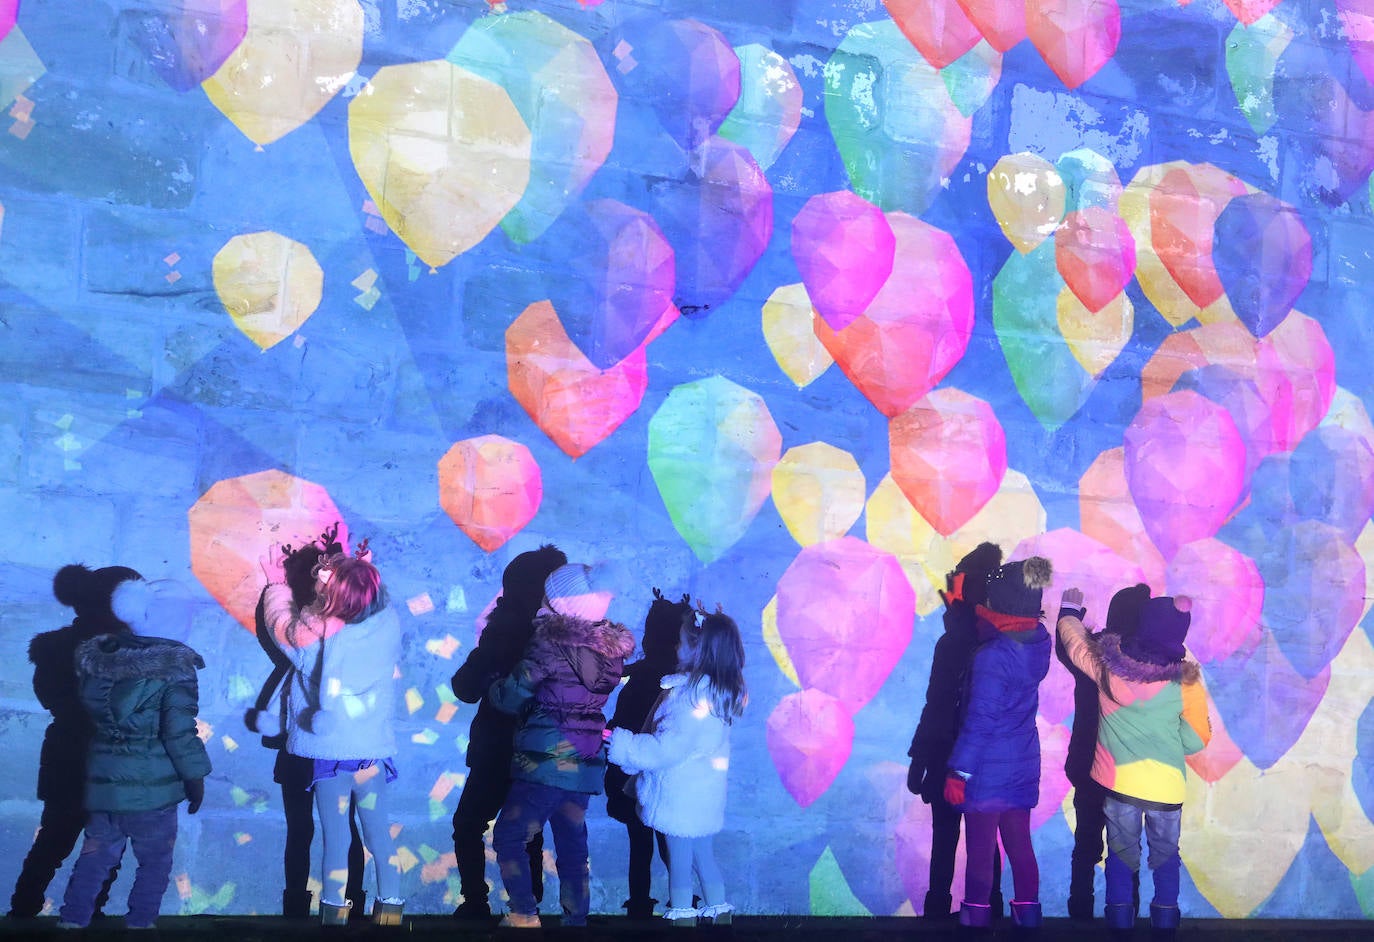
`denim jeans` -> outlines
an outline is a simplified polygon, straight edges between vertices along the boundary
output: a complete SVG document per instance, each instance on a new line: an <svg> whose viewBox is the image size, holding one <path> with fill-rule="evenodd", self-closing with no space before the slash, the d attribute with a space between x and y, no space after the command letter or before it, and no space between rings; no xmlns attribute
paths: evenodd
<svg viewBox="0 0 1374 942"><path fill-rule="evenodd" d="M127 843L131 843L137 863L135 879L129 894L126 925L131 928L146 928L154 925L169 881L178 826L177 805L152 811L129 813L91 812L88 817L83 845L68 882L60 915L62 921L82 926L88 925L92 917L95 901L112 868L120 861Z"/></svg>
<svg viewBox="0 0 1374 942"><path fill-rule="evenodd" d="M1141 861L1141 835L1143 830L1148 843L1148 866L1153 871L1155 890L1153 903L1163 906L1177 906L1181 865L1178 848L1181 828L1181 808L1162 810L1141 807L1109 794L1104 803L1107 833L1108 857L1106 868L1106 901L1110 904L1132 903L1131 874L1138 872Z"/></svg>
<svg viewBox="0 0 1374 942"><path fill-rule="evenodd" d="M586 812L591 795L518 779L512 784L493 830L493 845L512 914L533 915L537 910L526 846L547 822L550 826L554 842L564 924L571 927L585 925L590 905L590 876L587 841Z"/></svg>

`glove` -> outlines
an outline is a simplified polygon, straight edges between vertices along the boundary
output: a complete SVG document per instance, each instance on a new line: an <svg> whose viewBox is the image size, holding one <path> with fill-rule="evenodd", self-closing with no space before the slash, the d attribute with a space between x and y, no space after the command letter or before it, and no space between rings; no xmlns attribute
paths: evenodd
<svg viewBox="0 0 1374 942"><path fill-rule="evenodd" d="M947 803L953 806L960 806L965 802L966 781L955 773L949 773L946 778L944 790L944 797Z"/></svg>
<svg viewBox="0 0 1374 942"><path fill-rule="evenodd" d="M204 796L204 786L203 779L198 778L184 781L184 789L188 802L187 814L196 814L202 804Z"/></svg>

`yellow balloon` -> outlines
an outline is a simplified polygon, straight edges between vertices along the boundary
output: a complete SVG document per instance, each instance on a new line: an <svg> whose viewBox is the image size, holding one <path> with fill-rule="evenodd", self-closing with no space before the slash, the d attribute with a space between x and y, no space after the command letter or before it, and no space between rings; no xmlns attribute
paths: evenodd
<svg viewBox="0 0 1374 942"><path fill-rule="evenodd" d="M813 323L816 316L805 288L800 282L782 286L774 290L762 308L762 326L765 339L778 364L799 389L807 386L829 368L835 361L815 334Z"/></svg>
<svg viewBox="0 0 1374 942"><path fill-rule="evenodd" d="M261 147L280 138L312 119L353 76L362 60L364 13L357 0L247 0L247 31L242 42L216 72L201 85L212 103L247 137Z"/></svg>
<svg viewBox="0 0 1374 942"><path fill-rule="evenodd" d="M790 448L772 470L772 498L787 529L801 546L809 546L845 535L863 512L865 500L865 480L856 460L850 453L824 442L815 442Z"/></svg>
<svg viewBox="0 0 1374 942"><path fill-rule="evenodd" d="M1067 194L1065 185L1057 169L1043 158L1027 152L1003 156L987 175L987 192L989 204L1004 234L1020 254L1027 254L1053 233L1064 217Z"/></svg>
<svg viewBox="0 0 1374 942"><path fill-rule="evenodd" d="M274 232L265 231L234 237L215 256L212 267L213 282L220 300L238 328L262 350L270 348L299 328L316 310L322 298L323 272L310 250L304 245Z"/></svg>
<svg viewBox="0 0 1374 942"><path fill-rule="evenodd" d="M1133 306L1124 290L1098 312L1091 312L1066 285L1057 296L1057 318L1059 327L1072 354L1085 371L1096 378L1114 361L1131 337L1134 323Z"/></svg>
<svg viewBox="0 0 1374 942"><path fill-rule="evenodd" d="M773 596L760 614L763 639L781 672L797 687L801 686L798 674L779 632L777 624L777 597Z"/></svg>
<svg viewBox="0 0 1374 942"><path fill-rule="evenodd" d="M504 88L443 59L382 68L349 107L349 145L355 168L387 224L418 257L432 267L440 266L480 242L522 198L530 177L531 133Z"/></svg>

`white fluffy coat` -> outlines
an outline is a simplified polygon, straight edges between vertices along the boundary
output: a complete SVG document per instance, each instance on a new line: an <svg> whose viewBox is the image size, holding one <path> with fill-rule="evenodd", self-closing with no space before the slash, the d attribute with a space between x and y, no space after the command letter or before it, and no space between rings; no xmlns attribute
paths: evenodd
<svg viewBox="0 0 1374 942"><path fill-rule="evenodd" d="M667 692L656 708L648 732L636 734L625 728L614 729L609 744L609 759L634 777L639 816L645 824L665 834L681 837L705 837L723 829L730 753L730 726L711 711L709 701L698 688L688 686L686 674L672 674L663 679L660 686Z"/></svg>

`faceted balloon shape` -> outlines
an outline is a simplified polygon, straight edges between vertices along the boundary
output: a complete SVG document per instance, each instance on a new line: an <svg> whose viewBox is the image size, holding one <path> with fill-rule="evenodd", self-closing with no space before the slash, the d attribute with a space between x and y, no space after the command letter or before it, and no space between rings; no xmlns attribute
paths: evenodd
<svg viewBox="0 0 1374 942"><path fill-rule="evenodd" d="M947 536L968 522L996 492L1007 469L1005 432L989 404L952 387L934 391L928 397L892 419L889 428L891 475L916 510L940 533Z"/></svg>
<svg viewBox="0 0 1374 942"><path fill-rule="evenodd" d="M150 10L141 16L133 38L147 56L152 67L169 86L179 92L189 91L213 75L245 37L247 30L247 0L156 0ZM4 21L4 4L0 2L0 39L7 31Z"/></svg>
<svg viewBox="0 0 1374 942"><path fill-rule="evenodd" d="M1240 749L1230 737L1223 720L1212 698L1208 695L1208 719L1212 733L1212 738L1201 751L1185 756L1188 769L1209 783L1220 781L1233 768L1244 760L1244 756Z"/></svg>
<svg viewBox="0 0 1374 942"><path fill-rule="evenodd" d="M671 305L676 283L676 259L666 237L650 215L612 199L600 199L569 209L552 228L532 256L540 260L549 294L568 335L591 363L605 370L640 348Z"/></svg>
<svg viewBox="0 0 1374 942"><path fill-rule="evenodd" d="M348 549L348 527L327 491L321 486L275 469L218 481L205 492L188 511L192 572L212 597L249 632L256 631L255 612L265 582L260 563L272 544L300 546L318 538L325 530L337 524L339 542Z"/></svg>
<svg viewBox="0 0 1374 942"><path fill-rule="evenodd" d="M1073 529L1060 528L1019 542L1007 555L1007 559L1023 559L1038 555L1050 559L1053 564L1053 582L1043 591L1042 605L1049 628L1057 617L1059 601L1066 588L1077 587L1083 591L1088 623L1100 628L1106 615L1112 596L1119 589L1144 582L1145 574L1135 562L1121 557L1105 545ZM1039 714L1052 723L1064 722L1072 714L1074 707L1072 676L1056 658L1040 688Z"/></svg>
<svg viewBox="0 0 1374 942"><path fill-rule="evenodd" d="M795 667L778 632L777 623L777 599L775 595L764 608L760 615L762 637L781 673L797 688L801 686Z"/></svg>
<svg viewBox="0 0 1374 942"><path fill-rule="evenodd" d="M1052 819L1061 815L1066 797L1071 787L1064 770L1069 747L1070 729L1060 723L1049 721L1043 714L1036 717L1036 727L1041 746L1041 759L1039 800L1031 813L1031 829L1035 831Z"/></svg>
<svg viewBox="0 0 1374 942"><path fill-rule="evenodd" d="M773 223L773 195L771 186L747 149L722 138L713 136L692 152L690 169L685 179L666 181L652 190L653 211L676 253L677 293L674 303L688 316L702 314L728 300L752 270L771 240Z"/></svg>
<svg viewBox="0 0 1374 942"><path fill-rule="evenodd" d="M1042 157L1028 152L1003 156L988 174L987 185L988 201L1002 231L1019 253L1026 254L1054 233L1064 216L1066 193L1063 181L1056 168Z"/></svg>
<svg viewBox="0 0 1374 942"><path fill-rule="evenodd" d="M593 45L586 39L538 11L517 11L505 15L476 18L446 58L449 62L504 88L531 133L529 181L518 203L502 219L500 225L515 243L524 245L539 237L579 194L602 165L614 142L618 95Z"/></svg>
<svg viewBox="0 0 1374 942"><path fill-rule="evenodd" d="M804 548L778 581L778 630L804 688L814 688L835 697L852 714L875 696L910 643L913 629L914 594L896 558L855 538L846 537Z"/></svg>
<svg viewBox="0 0 1374 942"><path fill-rule="evenodd" d="M1279 0L1225 0L1227 6L1242 24L1249 26L1263 17L1278 4Z"/></svg>
<svg viewBox="0 0 1374 942"><path fill-rule="evenodd" d="M646 358L642 347L610 368L603 371L590 362L568 338L553 306L545 300L529 306L506 331L506 352L508 380L513 396L537 424L569 457L578 458L612 433L640 406L647 384Z"/></svg>
<svg viewBox="0 0 1374 942"><path fill-rule="evenodd" d="M937 69L943 69L974 47L983 36L954 0L883 0L884 5L903 33L927 61Z"/></svg>
<svg viewBox="0 0 1374 942"><path fill-rule="evenodd" d="M1166 336L1154 354L1141 370L1142 400L1147 400L1174 390L1180 377L1192 370L1212 365L1222 366L1243 377L1254 377L1263 394L1263 385L1259 382L1258 349L1253 335L1236 320L1206 325ZM1273 408L1274 399L1266 393L1265 398Z"/></svg>
<svg viewBox="0 0 1374 942"><path fill-rule="evenodd" d="M887 216L896 244L892 274L864 313L841 331L836 331L822 318L814 322L815 332L845 374L875 407L891 418L923 398L963 356L973 329L974 313L971 274L952 236L906 214L892 213Z"/></svg>
<svg viewBox="0 0 1374 942"><path fill-rule="evenodd" d="M892 227L880 209L848 190L812 196L793 219L791 245L792 255L814 307L833 330L842 330L864 313L892 273L896 243Z"/></svg>
<svg viewBox="0 0 1374 942"><path fill-rule="evenodd" d="M1253 473L1264 458L1278 450L1273 424L1273 414L1256 382L1228 367L1212 365L1193 370L1180 377L1175 390L1193 390L1226 409L1233 419L1246 445L1246 463L1245 470L1247 478Z"/></svg>
<svg viewBox="0 0 1374 942"><path fill-rule="evenodd" d="M1024 3L1007 3L1000 0L959 0L960 7L990 45L999 52L1005 53L1027 36L1026 21L1026 7Z"/></svg>
<svg viewBox="0 0 1374 942"><path fill-rule="evenodd" d="M1026 25L1029 38L1046 63L1069 89L1077 88L1099 71L1114 55L1120 40L1121 28L1120 10L1115 0L1026 0Z"/></svg>
<svg viewBox="0 0 1374 942"><path fill-rule="evenodd" d="M1116 214L1123 190L1116 167L1111 159L1089 148L1077 148L1060 156L1055 166L1066 189L1066 209L1071 212L1093 208L1104 209Z"/></svg>
<svg viewBox="0 0 1374 942"><path fill-rule="evenodd" d="M956 168L969 146L972 122L952 101L939 71L918 54L891 19L854 26L835 50L826 68L825 116L854 191L886 211L900 210L917 216L926 210Z"/></svg>
<svg viewBox="0 0 1374 942"><path fill-rule="evenodd" d="M309 121L343 88L361 63L365 14L357 0L247 0L247 23L245 37L202 86L209 100L249 139L260 147L275 141Z"/></svg>
<svg viewBox="0 0 1374 942"><path fill-rule="evenodd" d="M1056 266L1069 288L1090 312L1097 313L1121 293L1134 272L1136 259L1134 240L1125 221L1110 211L1097 207L1088 207L1068 214L1055 236Z"/></svg>
<svg viewBox="0 0 1374 942"><path fill-rule="evenodd" d="M542 474L534 457L524 445L494 434L457 441L438 462L440 504L453 522L484 551L490 553L502 546L532 519L542 501Z"/></svg>
<svg viewBox="0 0 1374 942"><path fill-rule="evenodd" d="M982 541L1009 547L1026 534L1043 532L1046 525L1046 512L1029 480L1022 473L1008 469L997 492L963 527L948 537L939 534L929 522L917 512L889 474L879 484L866 505L866 537L871 544L896 556L916 593L917 614L923 618L943 605L937 590L945 589L945 575Z"/></svg>
<svg viewBox="0 0 1374 942"><path fill-rule="evenodd" d="M1268 769L1284 756L1302 734L1326 691L1330 678L1330 668L1324 668L1310 678L1295 670L1273 635L1261 630L1226 658L1208 665L1205 672L1208 688L1232 738L1249 760L1262 769Z"/></svg>
<svg viewBox="0 0 1374 942"><path fill-rule="evenodd" d="M1297 211L1264 192L1232 199L1217 217L1213 252L1217 274L1238 317L1257 338L1265 337L1285 318L1307 285L1312 272L1312 243L1307 230Z"/></svg>
<svg viewBox="0 0 1374 942"><path fill-rule="evenodd" d="M714 136L741 96L741 63L734 50L720 32L693 19L668 19L656 12L634 19L622 29L617 46L626 51L615 79L625 97L648 103L669 136L684 150L692 150Z"/></svg>
<svg viewBox="0 0 1374 942"><path fill-rule="evenodd" d="M19 0L0 0L0 40L4 39L16 23Z"/></svg>
<svg viewBox="0 0 1374 942"><path fill-rule="evenodd" d="M759 396L721 377L717 376L675 387L648 423L648 465L674 526L703 564L715 561L743 536L770 492L772 470L781 456L781 436L765 403Z"/></svg>
<svg viewBox="0 0 1374 942"><path fill-rule="evenodd" d="M1117 447L1100 453L1079 480L1078 489L1080 527L1084 535L1108 547L1121 558L1135 561L1140 567L1148 584L1160 595L1165 584L1166 564L1146 532L1126 482L1124 448Z"/></svg>
<svg viewBox="0 0 1374 942"><path fill-rule="evenodd" d="M1246 187L1240 180L1208 164L1197 167L1178 167L1168 172L1149 193L1150 241L1148 249L1158 256L1164 267L1198 309L1210 306L1222 296L1224 290L1212 259L1213 240L1216 220L1233 199L1246 194Z"/></svg>
<svg viewBox="0 0 1374 942"><path fill-rule="evenodd" d="M1180 853L1189 874L1201 894L1226 919L1239 919L1250 915L1270 897L1291 868L1307 836L1311 814L1305 800L1292 800L1293 794L1307 795L1307 777L1297 770L1256 769L1257 762L1241 761L1226 775L1210 785L1200 778L1190 777L1182 815L1183 834L1209 833L1209 841L1181 841ZM1242 859L1251 861L1243 874L1227 867L1226 862Z"/></svg>
<svg viewBox="0 0 1374 942"><path fill-rule="evenodd" d="M757 43L734 48L741 66L741 83L739 99L722 124L718 132L721 137L746 147L762 170L766 171L774 164L794 135L801 122L804 94L791 63L768 47Z"/></svg>
<svg viewBox="0 0 1374 942"><path fill-rule="evenodd" d="M1333 526L1352 544L1374 514L1374 443L1368 435L1333 426L1322 426L1307 434L1294 450L1290 464L1290 487L1295 509L1301 516Z"/></svg>
<svg viewBox="0 0 1374 942"><path fill-rule="evenodd" d="M1276 451L1292 450L1302 438L1318 425L1329 410L1335 391L1335 355L1320 322L1294 310L1271 332L1255 345L1256 384L1271 410Z"/></svg>
<svg viewBox="0 0 1374 942"><path fill-rule="evenodd" d="M1041 424L1049 430L1056 429L1076 413L1090 395L1096 380L1082 367L1059 326L1059 296L1066 286L1056 267L1054 244L1047 241L1026 254L1011 254L993 281L993 324L1018 392Z"/></svg>
<svg viewBox="0 0 1374 942"><path fill-rule="evenodd" d="M211 266L217 295L237 327L262 350L269 349L294 332L315 312L322 298L323 270L307 247L275 232L260 232L233 237L216 255Z"/></svg>
<svg viewBox="0 0 1374 942"><path fill-rule="evenodd" d="M1263 622L1294 669L1309 680L1324 672L1364 613L1365 563L1352 544L1337 529L1310 519L1274 534L1256 562L1266 585Z"/></svg>
<svg viewBox="0 0 1374 942"><path fill-rule="evenodd" d="M1227 657L1240 647L1251 643L1261 628L1261 614L1265 596L1265 586L1256 563L1246 555L1218 540L1210 538L1187 544L1181 548L1168 567L1168 595L1188 595L1193 601L1192 618L1187 640L1188 649L1200 663L1206 664Z"/></svg>
<svg viewBox="0 0 1374 942"><path fill-rule="evenodd" d="M786 375L800 388L804 388L826 371L835 361L816 335L813 322L816 316L804 286L799 283L778 287L762 308L762 327L765 340L774 357Z"/></svg>
<svg viewBox="0 0 1374 942"><path fill-rule="evenodd" d="M1226 40L1226 68L1237 103L1254 132L1261 135L1269 131L1277 120L1273 92L1277 62L1295 36L1291 27L1276 16L1264 16L1251 25L1238 24Z"/></svg>
<svg viewBox="0 0 1374 942"><path fill-rule="evenodd" d="M963 116L972 117L988 100L1000 81L1002 70L1002 56L985 41L979 41L975 46L948 66L940 70L940 74L952 101Z"/></svg>
<svg viewBox="0 0 1374 942"><path fill-rule="evenodd" d="M503 87L442 59L383 67L371 79L367 91L356 96L349 107L349 148L355 168L388 226L425 263L435 269L479 243L521 201L530 176L531 134Z"/></svg>
<svg viewBox="0 0 1374 942"><path fill-rule="evenodd" d="M769 716L766 726L766 739L769 753L783 785L801 808L809 807L827 790L847 761L852 750L855 728L851 715L838 700L819 690L809 689L783 697Z"/></svg>
<svg viewBox="0 0 1374 942"><path fill-rule="evenodd" d="M1116 359L1132 335L1134 328L1134 308L1126 292L1120 292L1102 308L1095 312L1088 309L1067 285L1060 293L1057 300L1057 321L1059 329L1075 358L1085 371L1094 377L1099 377Z"/></svg>
<svg viewBox="0 0 1374 942"><path fill-rule="evenodd" d="M772 497L789 532L800 545L809 546L844 536L862 513L866 494L864 477L853 455L822 441L789 448L773 470Z"/></svg>
<svg viewBox="0 0 1374 942"><path fill-rule="evenodd" d="M1147 532L1166 560L1171 560L1182 545L1213 536L1233 511L1245 487L1245 447L1234 421L1224 409L1192 391L1172 393L1147 401L1125 432L1125 465L1127 481Z"/></svg>

